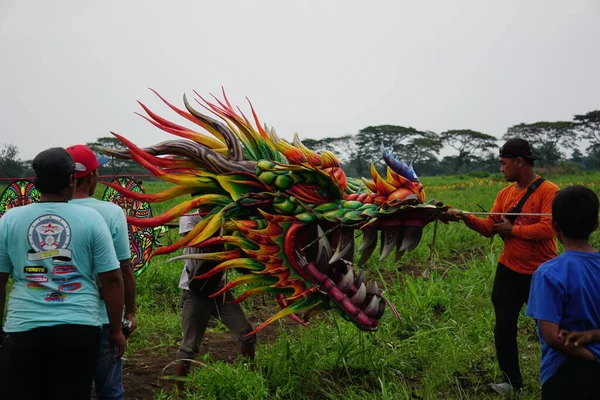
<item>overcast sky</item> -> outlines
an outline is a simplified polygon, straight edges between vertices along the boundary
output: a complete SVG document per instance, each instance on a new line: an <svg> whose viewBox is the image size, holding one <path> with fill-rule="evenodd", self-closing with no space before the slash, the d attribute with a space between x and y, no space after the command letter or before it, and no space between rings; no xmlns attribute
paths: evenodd
<svg viewBox="0 0 600 400"><path fill-rule="evenodd" d="M408 1L296 1L284 0L210 1L34 1L0 0L0 142L17 144L22 159L29 159L45 148L89 142L115 131L144 146L172 138L132 113L139 110L139 99L163 116L181 122L147 88L152 87L179 106L183 93L217 94L224 85L231 101L246 110L245 96L250 98L264 123L274 126L281 137L291 139L295 131L306 139L354 134L368 125L393 124L440 132L450 129L474 129L500 137L509 126L523 122L570 120L573 115L600 108L600 0Z"/></svg>

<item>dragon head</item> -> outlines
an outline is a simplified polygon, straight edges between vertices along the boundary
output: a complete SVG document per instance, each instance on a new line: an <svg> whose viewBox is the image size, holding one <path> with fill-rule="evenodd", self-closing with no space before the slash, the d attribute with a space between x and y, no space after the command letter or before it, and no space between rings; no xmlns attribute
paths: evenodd
<svg viewBox="0 0 600 400"><path fill-rule="evenodd" d="M247 284L247 289L235 301L240 302L253 295L274 294L282 310L257 327L256 332L275 320L289 315L298 320L295 314L305 310L304 321L320 311L335 309L363 330L375 330L387 304L398 317L396 310L383 296L376 282L366 283L364 270L359 272L355 266L364 264L377 246L380 234L381 260L396 249L396 258L418 246L423 227L448 209L435 201L425 205L423 188L412 168L396 160L390 152L382 153L388 169L384 179L372 165L372 179L357 180L346 176L335 154L326 151L319 154L304 146L296 134L292 144L280 139L274 130L261 125L250 103L254 124L241 112L236 113L223 91L223 99L211 104L200 96L198 102L216 118L200 113L191 106L184 94L185 110L177 108L158 95L177 114L202 128L203 132L195 131L162 118L140 103L147 116L141 116L160 129L182 138L142 149L120 135L112 133L128 147L126 151L102 150L113 156L133 159L158 177L173 184L171 188L156 194L135 193L117 185L105 183L125 195L141 201L158 202L189 194L194 195L160 216L142 219L128 217L129 224L146 227L162 225L192 210L199 209L204 218L187 235L172 245L159 248L153 255L170 253L185 246L212 249L199 254L179 256L212 261L215 267L199 279L234 268L245 273L227 283L215 296L241 284ZM355 232L364 235L359 250L363 255L355 265Z"/></svg>

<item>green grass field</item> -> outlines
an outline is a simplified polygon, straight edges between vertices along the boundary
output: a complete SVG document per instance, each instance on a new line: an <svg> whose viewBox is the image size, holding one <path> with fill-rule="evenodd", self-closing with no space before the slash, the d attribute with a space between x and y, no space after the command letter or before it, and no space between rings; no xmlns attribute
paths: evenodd
<svg viewBox="0 0 600 400"><path fill-rule="evenodd" d="M395 264L389 259L380 263L375 252L366 266L367 280L384 281L386 294L399 311L403 321L396 320L389 311L383 316L378 332L366 333L332 313L312 321L309 329L276 322L278 333L276 339L260 342L254 367L242 362L228 363L208 360L208 367L196 368L187 384L189 399L302 399L306 398L383 399L497 399L504 398L491 392L487 385L502 379L496 364L492 333L494 318L490 296L497 258L502 246L500 238L486 239L471 231L461 223L443 224L438 225L434 270L429 278L422 278L421 273L429 265L434 224L428 225L418 248ZM180 291L177 286L182 266L180 262L167 263L168 255L153 259L148 270L138 278L138 329L129 341L128 356L150 349L173 348L180 338ZM489 210L499 189L506 185L498 175L486 178L458 177L422 178L428 199L434 198L464 210L478 211L477 203ZM534 321L523 316L519 319L519 339L521 366L527 388L524 399L540 398L538 373L540 350ZM573 184L582 184L599 191L600 173L577 176L546 177L563 187ZM175 398L174 393L167 387L154 392L154 399ZM145 182L147 192L156 192L165 186L159 182ZM152 206L155 215L173 206L176 202ZM169 243L176 239L176 232L172 230L162 242ZM243 306L252 313L253 299ZM600 237L595 233L593 240L598 246ZM211 330L224 331L218 324Z"/></svg>
<svg viewBox="0 0 600 400"><path fill-rule="evenodd" d="M310 329L284 329L284 324L280 322L278 339L260 345L255 368L241 362L230 364L215 362L204 368L196 369L189 384L189 398L206 399L299 399L303 398L392 399L492 399L501 397L491 392L487 385L502 378L496 365L492 331L494 319L490 296L497 257L503 245L499 237L491 241L469 230L461 222L448 225L438 224L434 271L428 279L421 278L420 273L429 263L433 224L427 225L420 246L396 264L387 260L381 263L374 254L366 265L368 279L385 280L387 297L396 305L403 321L396 321L389 312L384 316L379 330L374 333L362 332L332 313L311 323ZM175 344L180 337L178 280L181 264L166 264L164 257L153 260L150 270L138 279L139 329L130 344L130 353L146 347ZM506 185L499 175L487 178L449 177L424 178L423 182L429 199L434 198L464 210L478 211L477 203L489 210L499 189ZM522 316L519 322L519 340L522 369L527 384L526 399L540 398L538 371L540 351L534 320ZM562 187L579 183L595 189L600 185L600 173L578 176L548 177ZM154 394L157 399L171 398L173 393L165 389ZM154 184L146 184L148 191L158 190ZM598 235L593 235L594 242L598 244Z"/></svg>

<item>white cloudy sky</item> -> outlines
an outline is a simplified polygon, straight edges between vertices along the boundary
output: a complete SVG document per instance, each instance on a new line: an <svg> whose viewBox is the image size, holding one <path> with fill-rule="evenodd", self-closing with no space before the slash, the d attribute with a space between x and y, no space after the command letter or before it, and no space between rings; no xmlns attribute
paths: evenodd
<svg viewBox="0 0 600 400"><path fill-rule="evenodd" d="M169 139L167 135L133 114L140 99L164 116L173 116L147 88L152 87L179 105L183 92L217 93L223 84L231 101L246 108L245 95L251 99L263 121L275 127L281 136L290 139L296 130L303 137L317 138L353 134L367 125L398 124L439 132L449 129L474 129L500 137L508 127L516 123L566 119L600 107L600 2L596 0L414 1L295 0L201 1L34 1L0 0L0 141L18 145L21 158L28 159L47 147L87 142L115 130L143 146Z"/></svg>

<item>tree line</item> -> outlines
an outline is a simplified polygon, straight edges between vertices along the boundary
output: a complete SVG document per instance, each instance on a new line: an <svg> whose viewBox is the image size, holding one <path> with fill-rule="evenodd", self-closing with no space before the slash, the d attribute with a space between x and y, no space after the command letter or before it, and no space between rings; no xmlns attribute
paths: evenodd
<svg viewBox="0 0 600 400"><path fill-rule="evenodd" d="M563 165L581 170L600 169L600 109L576 116L570 121L523 123L510 127L501 139L485 133L468 129L450 130L439 133L396 125L369 126L352 135L319 139L304 138L303 142L306 146L318 152L328 150L338 155L344 169L349 176L369 176L371 162L379 168L383 167L382 149L391 150L398 159L415 164L415 169L420 176L459 174L477 171L498 172L498 148L502 141L517 137L529 140L536 153L543 158L537 164L545 168ZM0 177L11 177L32 176L31 162L18 159L19 149L11 144L5 144L0 153ZM99 171L104 175L112 174L120 175L147 173L145 169L133 161L114 159ZM115 149L125 149L124 145L115 137L101 137L94 141L86 144L93 149L104 147ZM452 154L440 157L443 148L449 150Z"/></svg>
<svg viewBox="0 0 600 400"><path fill-rule="evenodd" d="M536 164L542 167L554 167L560 164L576 169L585 170L600 168L600 109L579 115L575 115L572 121L523 123L510 127L501 139L485 133L468 129L449 130L439 133L395 125L367 126L354 135L317 139L304 139L303 144L316 151L330 150L338 155L347 174L351 176L369 176L371 163L383 167L382 148L390 150L395 154L396 158L415 165L416 172L420 175L444 175L468 173L474 171L498 172L498 148L505 140L518 137L528 140L536 153L543 158ZM452 154L441 157L442 149L450 150Z"/></svg>

